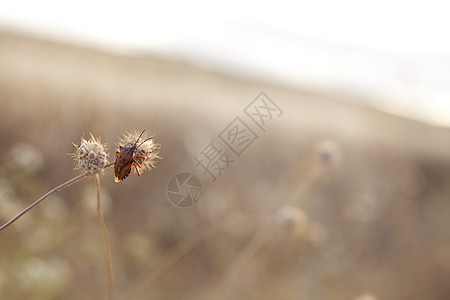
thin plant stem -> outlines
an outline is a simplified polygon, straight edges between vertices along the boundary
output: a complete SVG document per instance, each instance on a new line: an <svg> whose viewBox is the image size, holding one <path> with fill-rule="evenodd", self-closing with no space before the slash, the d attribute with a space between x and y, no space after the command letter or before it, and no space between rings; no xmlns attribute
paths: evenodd
<svg viewBox="0 0 450 300"><path fill-rule="evenodd" d="M13 218L6 223L4 224L0 227L0 231L4 230L6 228L12 224L34 207L47 198L52 194L65 188L89 176L89 175L85 174L81 174L61 184L54 188L23 210ZM104 168L105 169L115 164L113 163L109 163L111 164L107 164Z"/></svg>
<svg viewBox="0 0 450 300"><path fill-rule="evenodd" d="M251 239L238 254L227 274L226 278L218 288L213 299L218 300L225 299L228 292L244 266L248 263L258 250L262 248L272 235L276 228L273 218L270 218L253 236ZM287 195L285 197L281 204L283 205L287 204L292 205L298 202L304 194L311 190L318 181L323 173L324 170L316 165L313 165L308 169L303 178L304 180L291 192Z"/></svg>
<svg viewBox="0 0 450 300"><path fill-rule="evenodd" d="M285 196L285 201L281 204L289 205L293 205L298 203L301 199L303 195L310 191L323 175L325 171L321 166L313 165L305 174L302 179L303 179L301 183L297 185L295 189Z"/></svg>
<svg viewBox="0 0 450 300"><path fill-rule="evenodd" d="M54 188L23 210L13 218L9 221L0 227L0 231L3 230L12 224L25 214L34 207L47 198L52 194L65 188L87 177L89 175L81 174L61 184Z"/></svg>
<svg viewBox="0 0 450 300"><path fill-rule="evenodd" d="M180 242L166 253L164 255L155 266L145 273L127 294L124 295L123 299L140 299L145 291L154 280L158 278L161 274L172 266L181 258L202 242L210 237L215 235L222 230L228 230L232 227L239 227L241 231L245 223L249 223L247 219L242 219L232 215L219 222L203 227L199 231ZM254 226L254 222L250 222L250 226Z"/></svg>
<svg viewBox="0 0 450 300"><path fill-rule="evenodd" d="M227 292L234 282L236 278L242 269L250 260L263 245L267 242L275 228L273 225L272 218L265 223L245 246L240 252L237 257L234 261L230 269L224 282L220 286L216 293L215 297L213 299L219 300L227 298L226 297Z"/></svg>
<svg viewBox="0 0 450 300"><path fill-rule="evenodd" d="M101 207L100 179L98 174L95 175L96 180L97 192L97 212L99 221L103 236L104 246L105 258L107 271L108 291L108 300L115 300L115 291L113 275L112 266L111 254L111 250L107 232L106 226L105 224Z"/></svg>

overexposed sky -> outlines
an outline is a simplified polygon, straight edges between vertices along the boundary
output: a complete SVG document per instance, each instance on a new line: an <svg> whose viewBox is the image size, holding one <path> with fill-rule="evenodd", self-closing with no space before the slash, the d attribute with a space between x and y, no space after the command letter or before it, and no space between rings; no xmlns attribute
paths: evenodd
<svg viewBox="0 0 450 300"><path fill-rule="evenodd" d="M212 1L86 1L60 1L52 0L34 1L17 0L13 1L0 1L0 25L70 42L81 43L113 51L134 53L145 52L185 59L229 72L278 81L284 83L315 88L332 93L340 93L358 96L369 104L390 112L442 126L450 126L450 41L448 37L450 4L445 1L323 1L226 1L217 3Z"/></svg>

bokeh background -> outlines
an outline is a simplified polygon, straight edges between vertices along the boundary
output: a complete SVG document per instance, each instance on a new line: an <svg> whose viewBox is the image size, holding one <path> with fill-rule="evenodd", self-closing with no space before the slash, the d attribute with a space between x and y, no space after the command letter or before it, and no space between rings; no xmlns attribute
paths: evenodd
<svg viewBox="0 0 450 300"><path fill-rule="evenodd" d="M53 187L79 174L70 156L82 136L94 135L109 145L109 160L113 162L119 137L126 131L147 130L162 146L157 168L138 177L134 174L124 181L115 184L111 167L101 176L103 208L111 241L117 299L331 299L372 300L395 299L448 299L450 295L450 205L449 104L450 72L444 8L433 4L379 2L366 6L350 0L338 5L322 1L291 7L286 3L266 5L251 2L216 8L207 3L184 4L172 1L167 4L136 1L112 5L103 2L68 4L45 1L38 3L18 1L0 6L0 218L2 224ZM89 178L53 195L0 234L0 299L107 299L107 288L102 236L96 215L95 181ZM167 183L179 172L193 173L202 183L202 196L194 206L182 209L172 204L167 197ZM212 140L235 161L213 182L193 160ZM239 157L233 154L218 136L238 116L259 136ZM243 111L262 91L284 112L268 120L264 132Z"/></svg>

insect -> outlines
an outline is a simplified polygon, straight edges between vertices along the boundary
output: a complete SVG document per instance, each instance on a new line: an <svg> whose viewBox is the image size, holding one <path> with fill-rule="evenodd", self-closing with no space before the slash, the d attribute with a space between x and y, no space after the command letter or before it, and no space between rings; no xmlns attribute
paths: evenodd
<svg viewBox="0 0 450 300"><path fill-rule="evenodd" d="M145 159L147 157L135 155L135 151L143 144L147 141L152 139L154 137L147 138L141 143L137 146L138 142L145 130L144 129L134 143L130 142L126 143L124 146L120 146L119 151L116 151L116 158L114 171L115 177L115 181L118 182L122 181L128 177L130 173L133 165L139 177L140 175L139 171L137 167L141 167L139 163L137 162L135 158Z"/></svg>

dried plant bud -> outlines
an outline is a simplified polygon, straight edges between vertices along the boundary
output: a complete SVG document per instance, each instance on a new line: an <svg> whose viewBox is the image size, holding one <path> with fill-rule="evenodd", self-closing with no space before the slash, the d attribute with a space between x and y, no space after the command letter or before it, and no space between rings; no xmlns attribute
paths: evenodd
<svg viewBox="0 0 450 300"><path fill-rule="evenodd" d="M91 133L91 139L87 140L81 137L81 141L80 145L74 144L76 151L72 155L75 161L76 165L75 169L80 169L86 174L92 175L101 171L105 167L108 162L107 159L106 146L100 143L100 139L95 139Z"/></svg>
<svg viewBox="0 0 450 300"><path fill-rule="evenodd" d="M145 132L140 136L141 133L136 131L133 133L125 133L123 138L120 140L119 147L128 148L132 147L136 144L137 149L135 149L133 158L137 164L132 164L137 168L140 173L147 170L149 171L155 167L156 160L161 158L158 155L160 151L160 143L155 143L152 137L148 138Z"/></svg>
<svg viewBox="0 0 450 300"><path fill-rule="evenodd" d="M325 166L331 166L338 165L341 159L341 151L339 145L335 142L331 140L326 140L322 141L316 146L317 156L320 163L321 164Z"/></svg>
<svg viewBox="0 0 450 300"><path fill-rule="evenodd" d="M284 206L277 211L275 215L275 221L281 228L287 232L294 232L298 234L303 234L307 228L308 220L307 216L303 211L296 207L292 206Z"/></svg>

